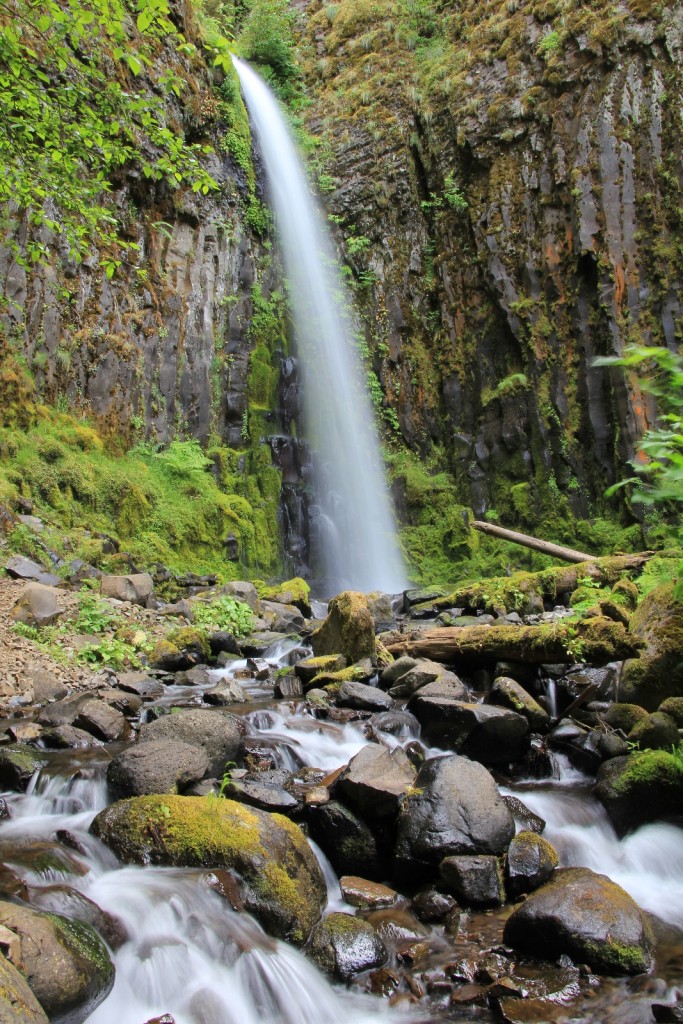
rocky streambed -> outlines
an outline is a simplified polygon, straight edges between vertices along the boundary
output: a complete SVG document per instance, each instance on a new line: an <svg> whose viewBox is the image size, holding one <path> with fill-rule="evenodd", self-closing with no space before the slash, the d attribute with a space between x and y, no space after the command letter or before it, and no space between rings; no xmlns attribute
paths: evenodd
<svg viewBox="0 0 683 1024"><path fill-rule="evenodd" d="M415 618L398 622L388 597L346 593L333 600L325 620L316 622L292 605L271 614L272 627L233 644L223 638L222 664L187 667L102 674L94 689L27 704L6 721L0 760L3 819L0 825L0 939L5 1020L102 1024L229 1024L233 1022L336 1022L385 1014L415 1020L644 1024L683 1018L683 773L677 755L682 700L669 695L654 710L614 700L625 673L614 653L634 660L643 641L615 618L583 630L596 664L576 663L576 627L566 624L566 609L465 617L425 594L407 597ZM499 631L531 653L504 660ZM428 612L450 622L434 631ZM418 651L423 642L440 661Z"/></svg>

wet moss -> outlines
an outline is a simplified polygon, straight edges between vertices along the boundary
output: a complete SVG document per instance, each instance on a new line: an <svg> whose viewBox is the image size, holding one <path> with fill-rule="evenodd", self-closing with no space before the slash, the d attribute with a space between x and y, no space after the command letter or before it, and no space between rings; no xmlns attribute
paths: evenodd
<svg viewBox="0 0 683 1024"><path fill-rule="evenodd" d="M648 710L655 710L666 697L683 696L683 604L676 596L674 583L667 583L655 588L642 601L633 615L631 622L631 631L642 640L646 648L637 661L630 661L625 665L621 685L621 695L627 700L640 704Z"/></svg>

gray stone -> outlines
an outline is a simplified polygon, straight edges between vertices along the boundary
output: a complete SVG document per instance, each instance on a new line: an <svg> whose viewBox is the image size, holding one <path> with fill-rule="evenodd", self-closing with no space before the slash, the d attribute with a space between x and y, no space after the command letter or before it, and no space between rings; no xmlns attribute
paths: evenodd
<svg viewBox="0 0 683 1024"><path fill-rule="evenodd" d="M380 684L384 689L388 689L397 682L404 675L418 664L418 660L408 656L402 656L397 659L384 668L380 676Z"/></svg>
<svg viewBox="0 0 683 1024"><path fill-rule="evenodd" d="M362 814L368 814L371 818L393 816L397 811L403 797L415 781L416 771L401 747L390 750L378 744L368 744L354 756L337 780L335 791L339 791L350 804Z"/></svg>
<svg viewBox="0 0 683 1024"><path fill-rule="evenodd" d="M226 770L226 763L238 760L242 749L242 737L239 722L232 716L224 712L205 709L184 709L163 717L154 722L142 724L140 731L140 742L159 739L167 739L179 741L203 748L209 757L211 772L214 776L221 778Z"/></svg>
<svg viewBox="0 0 683 1024"><path fill-rule="evenodd" d="M679 741L678 725L668 714L658 711L647 715L644 719L640 721L633 727L628 736L628 740L632 743L637 743L641 750L649 749L670 750L678 745Z"/></svg>
<svg viewBox="0 0 683 1024"><path fill-rule="evenodd" d="M110 763L107 769L107 780L115 798L160 793L173 793L182 792L208 774L210 765L206 752L201 748L174 740L161 739L135 745L119 753Z"/></svg>
<svg viewBox="0 0 683 1024"><path fill-rule="evenodd" d="M45 570L40 564L23 556L16 555L10 558L5 563L5 569L12 578L31 580L49 587L58 587L65 582L58 576Z"/></svg>
<svg viewBox="0 0 683 1024"><path fill-rule="evenodd" d="M164 688L161 682L144 672L125 672L118 674L118 684L121 689L138 695L145 701L150 701L155 699L163 694Z"/></svg>
<svg viewBox="0 0 683 1024"><path fill-rule="evenodd" d="M308 950L308 954L322 971L342 981L348 981L364 971L380 967L388 960L388 950L371 925L352 915L340 913L332 913L314 930Z"/></svg>
<svg viewBox="0 0 683 1024"><path fill-rule="evenodd" d="M66 724L44 729L42 739L47 748L64 749L86 749L92 747L102 746L103 742L84 730Z"/></svg>
<svg viewBox="0 0 683 1024"><path fill-rule="evenodd" d="M259 601L257 589L252 583L244 581L234 581L224 584L220 589L220 595L224 595L229 596L248 605L256 615L259 611Z"/></svg>
<svg viewBox="0 0 683 1024"><path fill-rule="evenodd" d="M549 842L532 830L522 830L514 837L508 850L506 862L506 884L510 896L515 897L533 891L548 880L559 863L559 858L556 850Z"/></svg>
<svg viewBox="0 0 683 1024"><path fill-rule="evenodd" d="M273 630L286 633L300 633L305 627L305 620L300 610L295 605L286 605L275 602L262 600L260 604L260 615Z"/></svg>
<svg viewBox="0 0 683 1024"><path fill-rule="evenodd" d="M140 605L146 605L149 599L153 597L154 588L152 576L147 573L136 573L128 575L119 576L113 575L103 575L100 580L100 592L105 597Z"/></svg>
<svg viewBox="0 0 683 1024"><path fill-rule="evenodd" d="M680 822L683 818L683 773L670 753L656 750L631 753L624 757L616 757L604 762L598 772L594 794L604 806L617 833L621 837L647 823L663 819Z"/></svg>
<svg viewBox="0 0 683 1024"><path fill-rule="evenodd" d="M48 763L35 749L19 745L8 748L0 749L0 786L17 791L25 791L34 774Z"/></svg>
<svg viewBox="0 0 683 1024"><path fill-rule="evenodd" d="M230 780L225 787L224 795L239 802L267 811L285 814L292 814L301 809L302 803L281 786L266 783L253 779L245 779L243 780Z"/></svg>
<svg viewBox="0 0 683 1024"><path fill-rule="evenodd" d="M34 669L29 669L26 673L26 677L32 686L36 703L59 700L67 696L68 692L68 688L62 681L55 677L51 671L38 668Z"/></svg>
<svg viewBox="0 0 683 1024"><path fill-rule="evenodd" d="M340 686L335 702L341 707L378 712L390 710L394 707L394 700L381 690L375 687L369 686L359 682L345 681Z"/></svg>
<svg viewBox="0 0 683 1024"><path fill-rule="evenodd" d="M26 586L12 608L11 615L14 620L28 625L40 628L53 622L63 614L59 607L55 588L36 582L29 582Z"/></svg>
<svg viewBox="0 0 683 1024"><path fill-rule="evenodd" d="M427 660L420 660L406 673L401 675L398 680L390 689L391 695L395 697L407 697L426 685L435 681L447 671L442 664Z"/></svg>
<svg viewBox="0 0 683 1024"><path fill-rule="evenodd" d="M400 870L407 875L434 869L447 856L486 853L500 855L506 850L515 832L514 820L489 772L482 765L457 755L427 760L420 770L411 791L403 803L397 823L396 858Z"/></svg>
<svg viewBox="0 0 683 1024"><path fill-rule="evenodd" d="M124 715L114 707L104 701L90 698L84 701L79 705L77 714L72 723L78 728L83 729L98 738L108 742L121 739L127 739L130 735L131 729Z"/></svg>
<svg viewBox="0 0 683 1024"><path fill-rule="evenodd" d="M527 691L527 690L514 679L505 677L497 677L486 699L487 703L504 707L524 716L529 723L529 727L534 731L544 731L549 727L550 716Z"/></svg>
<svg viewBox="0 0 683 1024"><path fill-rule="evenodd" d="M475 704L444 697L422 697L419 693L411 708L422 727L423 738L428 742L438 746L449 746L469 757L487 764L507 763L517 760L523 752L525 739L528 731L528 722L524 717L506 709L483 704Z"/></svg>
<svg viewBox="0 0 683 1024"><path fill-rule="evenodd" d="M628 894L611 880L586 868L565 868L556 871L551 881L529 896L507 921L504 930L504 941L519 950L547 960L554 960L566 954L578 963L585 963L599 973L632 974L647 972L652 966L653 937L645 916Z"/></svg>
<svg viewBox="0 0 683 1024"><path fill-rule="evenodd" d="M505 891L500 860L494 855L478 854L445 857L439 867L439 873L444 887L461 903L468 906L499 905L505 903Z"/></svg>
<svg viewBox="0 0 683 1024"><path fill-rule="evenodd" d="M204 692L203 697L205 703L220 706L226 706L237 703L243 703L252 699L235 679L227 678L217 686Z"/></svg>

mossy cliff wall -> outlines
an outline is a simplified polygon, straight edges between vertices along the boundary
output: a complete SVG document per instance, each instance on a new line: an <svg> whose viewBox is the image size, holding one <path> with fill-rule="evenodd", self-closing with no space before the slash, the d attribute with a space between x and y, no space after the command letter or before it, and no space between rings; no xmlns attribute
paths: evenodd
<svg viewBox="0 0 683 1024"><path fill-rule="evenodd" d="M367 322L366 337L382 404L394 410L404 439L424 456L435 452L454 474L460 500L480 514L493 509L508 521L535 528L561 512L586 517L604 510L604 489L619 478L653 412L631 377L590 366L594 356L619 353L628 342L680 345L681 215L680 101L681 97L681 11L676 7L639 2L582 4L569 0L465 2L455 8L408 1L344 0L331 7L315 0L304 6L311 127L328 139L327 200Z"/></svg>

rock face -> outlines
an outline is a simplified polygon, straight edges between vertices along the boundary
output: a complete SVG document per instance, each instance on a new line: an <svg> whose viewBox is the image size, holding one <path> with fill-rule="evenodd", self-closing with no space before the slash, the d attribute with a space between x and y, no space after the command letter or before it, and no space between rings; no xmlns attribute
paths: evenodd
<svg viewBox="0 0 683 1024"><path fill-rule="evenodd" d="M625 665L620 687L620 696L623 701L640 705L650 711L655 711L665 698L683 696L683 661L680 656L683 649L683 604L674 598L674 584L664 584L651 591L643 600L633 616L631 624L631 631L645 641L648 646L638 659L628 661Z"/></svg>
<svg viewBox="0 0 683 1024"><path fill-rule="evenodd" d="M350 664L368 657L374 661L376 654L374 623L367 599L363 594L351 591L344 591L333 599L330 603L327 617L323 623L311 636L311 645L316 656L342 654Z"/></svg>
<svg viewBox="0 0 683 1024"><path fill-rule="evenodd" d="M513 817L500 795L493 779L484 767L461 756L454 755L426 762L418 773L412 791L404 802L398 820L396 850L397 864L402 871L412 872L436 867L445 856L467 854L502 854L512 839L515 829Z"/></svg>
<svg viewBox="0 0 683 1024"><path fill-rule="evenodd" d="M596 874L587 868L558 869L551 881L534 893L510 916L505 926L504 941L516 948L551 961L566 953L576 962L588 964L600 973L633 974L648 971L652 965L653 937L645 917L628 894L605 876Z"/></svg>
<svg viewBox="0 0 683 1024"><path fill-rule="evenodd" d="M100 838L126 863L148 863L189 867L230 868L238 875L242 902L270 934L302 945L319 919L326 899L325 882L316 859L298 826L279 814L272 814L225 799L175 796L168 795L161 798L152 796L134 798L113 804L94 818L91 831Z"/></svg>
<svg viewBox="0 0 683 1024"><path fill-rule="evenodd" d="M186 709L143 725L140 730L140 738L142 742L161 739L177 741L202 748L208 755L211 771L217 777L222 777L226 769L226 764L237 759L241 753L242 740L239 724L234 717L226 713L197 709Z"/></svg>
<svg viewBox="0 0 683 1024"><path fill-rule="evenodd" d="M19 935L20 945L21 969L39 1003L51 1019L67 1019L76 1023L85 1019L106 996L114 983L114 968L104 944L95 931L87 925L52 914L46 914L8 903L0 903L0 924Z"/></svg>

